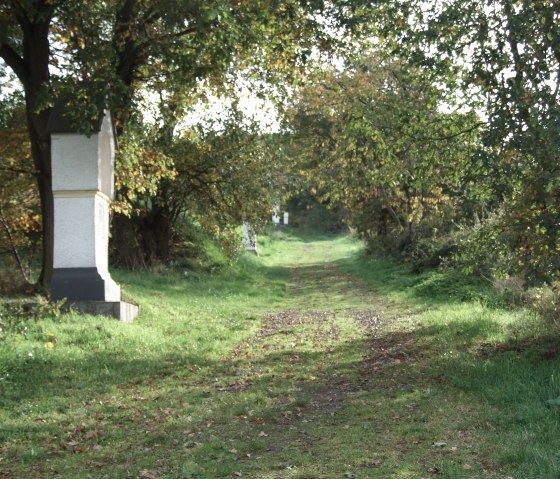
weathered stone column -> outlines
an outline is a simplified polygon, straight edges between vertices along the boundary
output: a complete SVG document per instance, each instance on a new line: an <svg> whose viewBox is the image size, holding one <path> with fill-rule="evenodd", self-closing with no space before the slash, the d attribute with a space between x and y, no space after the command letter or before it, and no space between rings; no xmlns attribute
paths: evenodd
<svg viewBox="0 0 560 479"><path fill-rule="evenodd" d="M272 221L275 226L278 226L280 223L280 218L279 213L280 215L280 210L279 206L275 205L273 208Z"/></svg>
<svg viewBox="0 0 560 479"><path fill-rule="evenodd" d="M257 236L253 229L249 224L244 222L242 226L243 234L243 241L244 249L258 256L257 247Z"/></svg>
<svg viewBox="0 0 560 479"><path fill-rule="evenodd" d="M75 132L65 117L63 105L57 105L53 110L48 126L51 134L54 207L54 267L51 288L52 300L66 298L71 306L83 312L113 316L125 321L134 319L138 311L138 307L120 302L120 288L111 278L108 268L109 209L114 193L114 168L115 136L113 123L109 112L105 111L103 116L92 124L93 132L90 137Z"/></svg>

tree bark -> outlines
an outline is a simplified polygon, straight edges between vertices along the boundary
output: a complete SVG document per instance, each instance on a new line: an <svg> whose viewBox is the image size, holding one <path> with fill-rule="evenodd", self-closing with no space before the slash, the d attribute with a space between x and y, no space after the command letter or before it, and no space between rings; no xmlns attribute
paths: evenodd
<svg viewBox="0 0 560 479"><path fill-rule="evenodd" d="M416 229L414 223L411 221L407 221L404 230L401 234L399 240L398 251L403 252L410 248L416 241Z"/></svg>
<svg viewBox="0 0 560 479"><path fill-rule="evenodd" d="M111 229L112 234L111 241L111 251L112 259L118 264L130 270L135 270L147 267L145 260L142 245L139 241L137 218L130 218L120 214L115 214L112 220Z"/></svg>
<svg viewBox="0 0 560 479"><path fill-rule="evenodd" d="M41 115L34 114L29 104L27 116L28 124L32 124L30 131L33 159L36 171L37 183L39 188L42 217L42 267L38 283L44 289L49 290L53 271L54 249L54 201L52 189L52 174L51 145L50 136L46 131L46 121L36 117Z"/></svg>
<svg viewBox="0 0 560 479"><path fill-rule="evenodd" d="M42 215L42 233L43 238L42 267L38 283L44 289L49 289L52 275L54 246L54 203L52 189L51 137L47 132L47 124L51 109L40 109L40 94L47 94L50 85L49 64L50 56L49 31L53 10L52 2L45 0L38 0L29 6L33 14L26 11L24 6L13 6L13 12L22 34L22 52L20 53L7 42L0 43L0 55L22 83L25 95L26 107L26 118L40 198Z"/></svg>
<svg viewBox="0 0 560 479"><path fill-rule="evenodd" d="M166 264L170 261L172 254L173 227L166 209L155 206L147 215L141 219L140 226L140 233L142 238L145 260L147 265L152 265L158 262Z"/></svg>
<svg viewBox="0 0 560 479"><path fill-rule="evenodd" d="M112 222L112 254L115 262L130 270L134 270L153 266L159 263L166 264L171 260L174 234L173 223L167 210L154 205L153 209L138 216L126 217L122 215L115 215Z"/></svg>
<svg viewBox="0 0 560 479"><path fill-rule="evenodd" d="M386 206L382 206L381 208L379 220L377 227L377 234L378 236L387 237L388 235L388 226L389 214L388 209Z"/></svg>

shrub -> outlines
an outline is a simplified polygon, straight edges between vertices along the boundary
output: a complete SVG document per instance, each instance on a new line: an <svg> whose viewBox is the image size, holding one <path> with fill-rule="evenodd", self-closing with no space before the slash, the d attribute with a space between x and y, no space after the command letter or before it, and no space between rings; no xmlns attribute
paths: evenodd
<svg viewBox="0 0 560 479"><path fill-rule="evenodd" d="M526 291L524 279L519 276L506 276L494 278L492 281L493 287L504 304L510 304L522 305L526 303L527 297L527 291Z"/></svg>
<svg viewBox="0 0 560 479"><path fill-rule="evenodd" d="M559 292L560 283L557 282L551 285L546 285L529 289L526 294L528 304L533 309L541 316L546 323L557 331L560 331L560 290Z"/></svg>
<svg viewBox="0 0 560 479"><path fill-rule="evenodd" d="M26 280L22 275L17 273L10 265L10 262L4 265L0 263L0 295L5 296L13 296L30 294L34 292L35 287Z"/></svg>

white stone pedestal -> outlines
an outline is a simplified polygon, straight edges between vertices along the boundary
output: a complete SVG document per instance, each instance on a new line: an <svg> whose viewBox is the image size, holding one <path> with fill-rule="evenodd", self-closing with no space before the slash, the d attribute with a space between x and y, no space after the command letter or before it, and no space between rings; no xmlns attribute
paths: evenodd
<svg viewBox="0 0 560 479"><path fill-rule="evenodd" d="M120 288L112 279L108 270L109 204L111 200L99 192L59 191L54 193L55 214L54 272L52 286L53 299L65 298L77 300L120 301Z"/></svg>
<svg viewBox="0 0 560 479"><path fill-rule="evenodd" d="M93 134L89 137L73 132L71 126L65 118L62 105L56 105L49 121L52 147L52 175L54 203L54 265L50 296L54 300L67 299L68 304L89 313L109 315L124 320L131 320L138 312L137 306L118 308L109 305L120 304L120 287L112 280L108 268L109 208L114 192L114 151L115 139L111 117L107 111L93 126Z"/></svg>
<svg viewBox="0 0 560 479"><path fill-rule="evenodd" d="M258 256L257 247L257 236L252 229L249 224L243 223L242 227L243 231L243 243L245 250L250 252Z"/></svg>
<svg viewBox="0 0 560 479"><path fill-rule="evenodd" d="M278 206L274 206L273 211L272 217L272 221L275 226L278 226L280 223L280 218L279 213L280 215L280 210Z"/></svg>

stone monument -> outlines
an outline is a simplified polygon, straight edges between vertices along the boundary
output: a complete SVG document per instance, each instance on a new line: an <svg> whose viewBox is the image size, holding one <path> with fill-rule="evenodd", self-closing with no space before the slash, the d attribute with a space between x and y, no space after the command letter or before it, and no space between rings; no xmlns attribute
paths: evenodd
<svg viewBox="0 0 560 479"><path fill-rule="evenodd" d="M284 212L283 217L283 223L284 225L288 225L289 223L289 214L288 212Z"/></svg>
<svg viewBox="0 0 560 479"><path fill-rule="evenodd" d="M138 307L121 301L120 288L111 278L108 268L109 207L114 195L114 173L115 135L113 121L107 109L97 121L92 122L92 132L90 136L78 133L64 115L64 104L60 103L54 106L47 128L51 134L52 162L52 184L54 200L54 266L51 287L51 297L54 301L66 298L68 306L85 313L112 316L123 321L132 321L138 313Z"/></svg>
<svg viewBox="0 0 560 479"><path fill-rule="evenodd" d="M274 206L273 211L272 217L272 221L275 226L278 226L280 223L280 218L279 213L280 215L280 210L278 206Z"/></svg>
<svg viewBox="0 0 560 479"><path fill-rule="evenodd" d="M242 226L243 232L243 243L245 250L250 252L258 256L257 247L257 236L253 229L251 228L249 224L244 222Z"/></svg>

